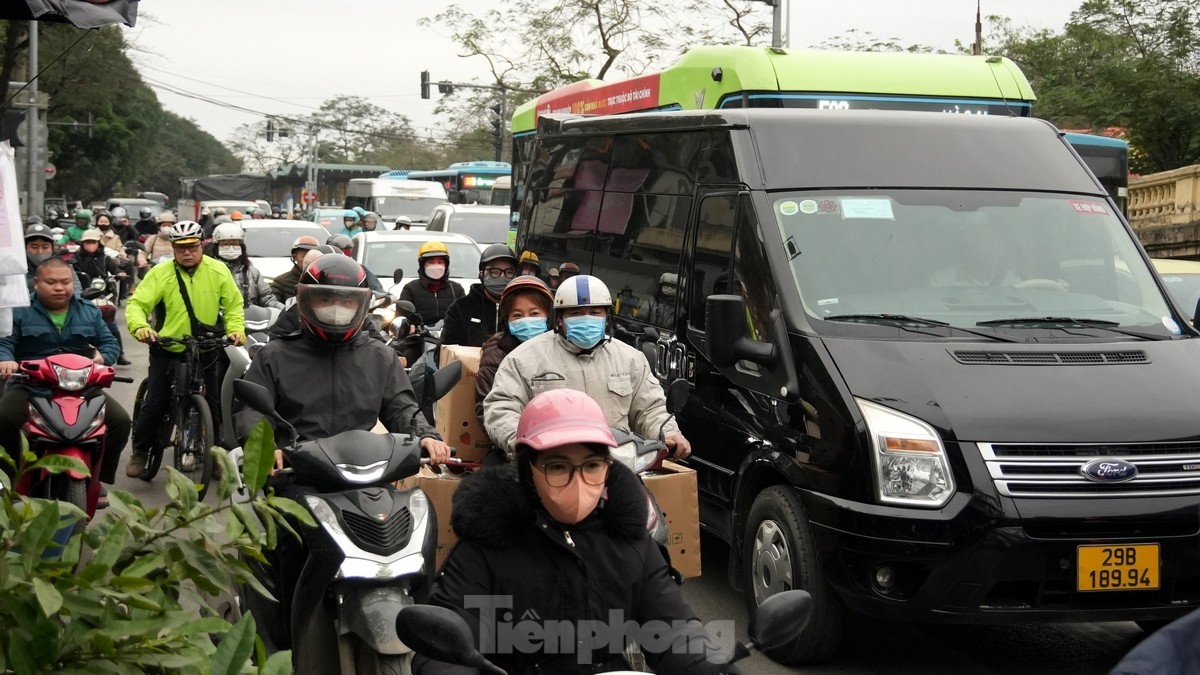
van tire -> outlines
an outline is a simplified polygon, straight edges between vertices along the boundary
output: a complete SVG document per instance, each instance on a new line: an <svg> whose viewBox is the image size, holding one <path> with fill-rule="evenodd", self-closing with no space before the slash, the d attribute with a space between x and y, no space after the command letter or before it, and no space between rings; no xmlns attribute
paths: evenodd
<svg viewBox="0 0 1200 675"><path fill-rule="evenodd" d="M749 612L752 616L762 599L782 590L798 589L807 591L812 597L812 609L808 625L793 643L765 653L782 664L810 664L826 661L836 653L841 643L845 610L823 576L810 527L800 502L789 486L777 485L765 489L756 497L750 510L744 535L743 552L745 595ZM779 563L780 568L773 568L772 562Z"/></svg>

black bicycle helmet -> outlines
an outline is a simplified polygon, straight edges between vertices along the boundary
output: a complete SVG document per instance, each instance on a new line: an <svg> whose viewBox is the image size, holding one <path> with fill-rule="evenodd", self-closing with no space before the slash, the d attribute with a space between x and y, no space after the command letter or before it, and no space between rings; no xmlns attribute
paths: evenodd
<svg viewBox="0 0 1200 675"><path fill-rule="evenodd" d="M296 302L303 327L318 339L333 344L342 344L350 341L360 332L370 308L371 292L364 269L350 257L340 255L323 255L308 265L301 274L296 290Z"/></svg>
<svg viewBox="0 0 1200 675"><path fill-rule="evenodd" d="M484 249L480 259L479 270L483 270L488 263L501 259L508 259L516 269L518 260L516 255L511 248L504 244L493 244Z"/></svg>
<svg viewBox="0 0 1200 675"><path fill-rule="evenodd" d="M352 247L352 240L348 235L340 233L331 235L327 240L326 243L335 247L342 251Z"/></svg>

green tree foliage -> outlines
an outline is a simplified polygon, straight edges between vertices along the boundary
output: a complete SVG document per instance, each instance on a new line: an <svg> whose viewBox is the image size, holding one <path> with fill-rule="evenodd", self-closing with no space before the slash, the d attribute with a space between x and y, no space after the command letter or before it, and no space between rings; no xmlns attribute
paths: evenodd
<svg viewBox="0 0 1200 675"><path fill-rule="evenodd" d="M59 194L87 201L103 199L115 195L131 195L144 189L173 193L181 176L236 171L240 163L222 144L191 121L165 111L150 88L141 79L131 61L122 28L116 27L95 30L81 39L81 30L65 24L42 23L39 27L39 61L45 69L38 81L39 89L49 95L49 148L59 174L47 185L47 195ZM11 47L15 56L28 48L21 22L3 22L6 57ZM60 123L78 122L85 125L91 118L93 126L64 126Z"/></svg>
<svg viewBox="0 0 1200 675"><path fill-rule="evenodd" d="M263 560L262 550L274 547L279 536L297 536L284 513L312 527L312 517L296 502L259 493L273 462L274 444L268 423L263 421L246 444L244 466L250 497L235 500L238 468L223 450L213 449L221 467L216 506L197 501L196 486L181 474L168 467L167 505L149 509L128 491L110 490L110 508L84 529L76 527L86 515L70 504L14 496L7 474L0 473L0 671L17 675L111 673L202 673L280 675L291 671L290 652L267 656L249 613L230 623L213 609L209 600L244 583L266 593L250 572L246 560ZM77 459L51 456L40 460L26 450L24 457L25 471L88 471ZM64 527L76 530L64 548L54 542Z"/></svg>
<svg viewBox="0 0 1200 675"><path fill-rule="evenodd" d="M1039 96L1034 111L1064 127L1101 129L1112 126L1124 127L1132 148L1131 170L1147 173L1200 163L1200 8L1194 0L1085 0L1062 32L1019 30L1003 19L990 18L1001 37L1002 50L1018 61Z"/></svg>

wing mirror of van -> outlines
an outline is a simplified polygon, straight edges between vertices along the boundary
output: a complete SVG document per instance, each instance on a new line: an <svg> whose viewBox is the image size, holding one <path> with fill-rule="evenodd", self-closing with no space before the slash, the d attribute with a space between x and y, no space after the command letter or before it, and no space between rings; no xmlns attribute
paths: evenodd
<svg viewBox="0 0 1200 675"><path fill-rule="evenodd" d="M403 281L404 275L402 268L395 268L393 275L393 283L398 284Z"/></svg>
<svg viewBox="0 0 1200 675"><path fill-rule="evenodd" d="M748 315L744 299L736 295L713 295L707 297L705 307L705 343L709 358L719 368L728 368L743 360L762 365L771 365L775 360L775 348L773 344L752 340L748 334Z"/></svg>

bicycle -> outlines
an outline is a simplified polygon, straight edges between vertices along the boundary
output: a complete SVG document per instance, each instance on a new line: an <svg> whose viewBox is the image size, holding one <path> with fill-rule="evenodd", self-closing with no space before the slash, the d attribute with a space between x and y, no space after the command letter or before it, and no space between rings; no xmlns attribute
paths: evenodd
<svg viewBox="0 0 1200 675"><path fill-rule="evenodd" d="M172 375L170 402L161 424L156 426L157 437L147 452L145 467L139 478L150 482L157 475L167 449L172 448L175 469L192 480L197 487L199 499L203 499L207 492L214 468L214 460L211 450L215 442L215 432L212 412L205 396L204 368L202 362L204 349L221 348L231 343L226 337L214 338L169 338L160 336L155 343L161 346L180 345L186 348ZM148 378L143 378L135 397L133 420L139 419L143 400L148 386ZM134 447L139 447L135 424Z"/></svg>

